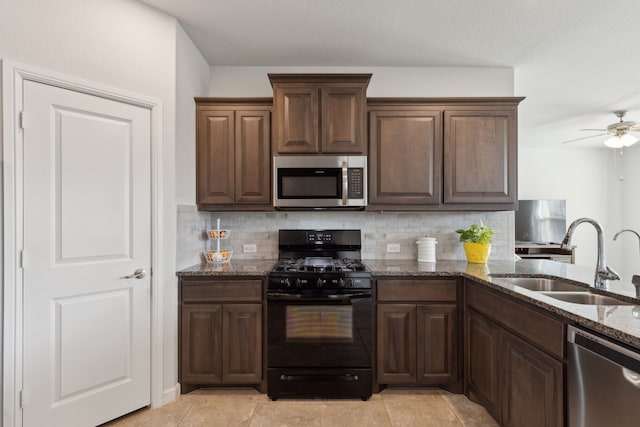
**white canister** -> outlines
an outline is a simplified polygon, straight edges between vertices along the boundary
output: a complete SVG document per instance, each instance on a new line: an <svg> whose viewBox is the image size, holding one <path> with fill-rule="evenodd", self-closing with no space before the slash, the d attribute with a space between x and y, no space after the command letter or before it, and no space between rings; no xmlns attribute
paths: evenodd
<svg viewBox="0 0 640 427"><path fill-rule="evenodd" d="M420 262L436 262L436 245L437 243L436 238L428 237L418 238L417 244L418 246L418 253L417 260Z"/></svg>

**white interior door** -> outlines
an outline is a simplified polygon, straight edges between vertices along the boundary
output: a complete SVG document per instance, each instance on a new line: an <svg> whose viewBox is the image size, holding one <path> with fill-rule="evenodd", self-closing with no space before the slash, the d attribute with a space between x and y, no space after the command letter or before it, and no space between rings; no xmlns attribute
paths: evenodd
<svg viewBox="0 0 640 427"><path fill-rule="evenodd" d="M150 110L132 105L26 80L23 87L24 141L24 180L23 353L23 426L93 426L148 405L150 401L150 270L151 264L150 151ZM147 271L142 278L124 278L139 268Z"/></svg>

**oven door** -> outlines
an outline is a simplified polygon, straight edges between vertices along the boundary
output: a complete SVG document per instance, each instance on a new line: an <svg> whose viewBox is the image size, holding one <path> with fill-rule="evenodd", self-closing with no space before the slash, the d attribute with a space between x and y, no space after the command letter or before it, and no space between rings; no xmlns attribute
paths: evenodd
<svg viewBox="0 0 640 427"><path fill-rule="evenodd" d="M267 334L268 348L267 367L272 368L371 368L372 325L371 300L371 290L361 290L345 291L338 294L334 291L317 291L310 293L299 293L267 292L268 329Z"/></svg>

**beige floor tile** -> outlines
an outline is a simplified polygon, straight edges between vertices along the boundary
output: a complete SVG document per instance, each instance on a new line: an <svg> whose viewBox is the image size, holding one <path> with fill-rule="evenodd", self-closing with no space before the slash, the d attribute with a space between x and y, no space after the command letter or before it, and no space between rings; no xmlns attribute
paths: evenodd
<svg viewBox="0 0 640 427"><path fill-rule="evenodd" d="M322 403L321 427L392 427L392 425L385 408L384 404L379 400L365 402L361 401L330 401Z"/></svg>
<svg viewBox="0 0 640 427"><path fill-rule="evenodd" d="M213 397L211 401L202 400L198 401L194 400L185 416L179 424L179 427L202 427L206 426L235 427L249 426L258 403L247 398Z"/></svg>
<svg viewBox="0 0 640 427"><path fill-rule="evenodd" d="M102 427L176 427L185 416L191 406L191 403L181 400L176 401L155 409L144 409L136 412L103 425Z"/></svg>
<svg viewBox="0 0 640 427"><path fill-rule="evenodd" d="M274 402L258 403L250 424L250 427L321 427L322 401L312 400L279 400Z"/></svg>
<svg viewBox="0 0 640 427"><path fill-rule="evenodd" d="M458 395L446 393L442 396L455 413L465 427L497 427L498 425L483 407L473 402L472 402L463 395Z"/></svg>
<svg viewBox="0 0 640 427"><path fill-rule="evenodd" d="M440 394L424 394L422 395L407 396L403 398L399 396L388 400L383 397L383 401L388 414L393 426L398 427L418 426L425 427L433 426L436 427L461 427L462 425L455 414Z"/></svg>
<svg viewBox="0 0 640 427"><path fill-rule="evenodd" d="M424 388L409 388L395 387L391 388L386 388L377 395L385 402L396 400L414 400L423 398L425 396L439 396L442 394L442 390L438 389Z"/></svg>
<svg viewBox="0 0 640 427"><path fill-rule="evenodd" d="M247 388L213 389L202 388L189 393L181 395L181 399L187 399L191 402L202 401L210 401L213 399L224 399L238 401L236 400L259 402L266 402L268 399L266 394L262 394L254 389Z"/></svg>
<svg viewBox="0 0 640 427"><path fill-rule="evenodd" d="M282 399L274 402L253 389L201 389L181 396L177 401L153 410L145 409L107 424L103 427L215 427L219 426L284 427L370 427L426 427L430 426L447 427L493 427L497 425L484 409L462 396L435 389L389 388L378 394L374 394L369 401L364 402L358 399L348 400L294 400Z"/></svg>

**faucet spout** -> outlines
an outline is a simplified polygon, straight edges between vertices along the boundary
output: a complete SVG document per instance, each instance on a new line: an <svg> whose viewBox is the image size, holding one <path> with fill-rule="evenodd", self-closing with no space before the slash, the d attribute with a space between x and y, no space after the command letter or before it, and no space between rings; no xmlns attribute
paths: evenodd
<svg viewBox="0 0 640 427"><path fill-rule="evenodd" d="M569 249L572 237L572 236L577 226L585 222L593 225L597 233L597 262L594 283L594 287L599 288L608 288L607 280L619 280L620 276L612 269L606 265L604 241L604 234L602 226L596 221L590 218L579 218L571 223L563 240L561 246L562 249Z"/></svg>
<svg viewBox="0 0 640 427"><path fill-rule="evenodd" d="M632 279L632 283L635 287L636 293L636 298L640 298L640 275L633 275ZM638 238L640 244L640 234L637 232L633 230L629 229L623 229L615 234L613 240L615 241L619 235L625 232L629 232L636 235Z"/></svg>
<svg viewBox="0 0 640 427"><path fill-rule="evenodd" d="M637 232L631 229L623 229L615 234L613 238L614 242L616 240L618 236L625 232L629 232L636 235L636 237L638 237L640 244L640 234Z"/></svg>

